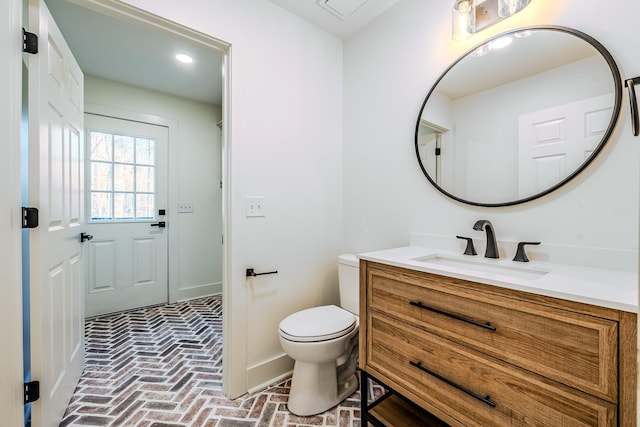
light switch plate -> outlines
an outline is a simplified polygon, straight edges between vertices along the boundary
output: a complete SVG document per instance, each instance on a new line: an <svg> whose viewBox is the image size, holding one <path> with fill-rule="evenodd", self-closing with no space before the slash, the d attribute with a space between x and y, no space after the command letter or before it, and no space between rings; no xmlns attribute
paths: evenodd
<svg viewBox="0 0 640 427"><path fill-rule="evenodd" d="M178 202L178 212L181 213L192 213L193 211L193 202L191 201L180 201L182 202Z"/></svg>
<svg viewBox="0 0 640 427"><path fill-rule="evenodd" d="M246 200L246 217L265 217L264 204L264 196L248 196Z"/></svg>

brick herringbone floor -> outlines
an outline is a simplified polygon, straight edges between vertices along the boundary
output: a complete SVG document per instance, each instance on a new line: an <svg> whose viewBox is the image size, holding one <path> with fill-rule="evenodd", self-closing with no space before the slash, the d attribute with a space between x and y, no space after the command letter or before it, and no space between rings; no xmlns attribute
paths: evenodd
<svg viewBox="0 0 640 427"><path fill-rule="evenodd" d="M288 427L317 426L360 427L359 392L325 413L310 417L298 417L288 412L286 406L290 383L289 379L273 386L262 392L232 400L226 399L221 390L222 348L222 318L221 297L215 296L196 300L122 313L86 320L86 359L85 370L68 407L61 426L207 427ZM379 395L382 390L372 390L373 394Z"/></svg>

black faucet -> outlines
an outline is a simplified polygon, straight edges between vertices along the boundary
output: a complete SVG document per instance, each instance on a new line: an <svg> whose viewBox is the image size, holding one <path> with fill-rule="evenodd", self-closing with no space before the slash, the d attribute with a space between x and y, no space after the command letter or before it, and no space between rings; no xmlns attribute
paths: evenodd
<svg viewBox="0 0 640 427"><path fill-rule="evenodd" d="M486 243L485 258L492 258L496 259L499 258L499 253L493 227L489 220L478 220L473 227L474 230L482 231L482 230L486 231Z"/></svg>

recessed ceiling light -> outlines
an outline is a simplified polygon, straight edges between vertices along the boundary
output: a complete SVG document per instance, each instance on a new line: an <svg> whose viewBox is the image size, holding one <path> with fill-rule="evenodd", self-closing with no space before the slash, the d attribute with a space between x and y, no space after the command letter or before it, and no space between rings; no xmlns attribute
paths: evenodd
<svg viewBox="0 0 640 427"><path fill-rule="evenodd" d="M176 58L178 61L183 63L188 64L193 62L193 58L191 56L184 54L178 54L177 53Z"/></svg>

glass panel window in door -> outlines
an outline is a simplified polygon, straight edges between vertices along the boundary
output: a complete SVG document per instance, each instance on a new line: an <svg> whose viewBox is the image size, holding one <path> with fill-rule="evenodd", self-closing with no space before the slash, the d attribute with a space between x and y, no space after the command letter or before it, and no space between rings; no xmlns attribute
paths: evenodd
<svg viewBox="0 0 640 427"><path fill-rule="evenodd" d="M149 220L155 218L155 211L156 143L154 139L91 130L89 139L90 149L90 166L89 205L90 221L122 221Z"/></svg>

